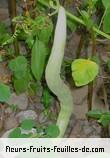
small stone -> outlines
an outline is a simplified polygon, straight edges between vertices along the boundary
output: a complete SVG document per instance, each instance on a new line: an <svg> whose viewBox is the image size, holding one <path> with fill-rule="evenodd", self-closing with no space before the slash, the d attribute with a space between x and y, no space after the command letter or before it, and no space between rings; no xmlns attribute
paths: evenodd
<svg viewBox="0 0 110 158"><path fill-rule="evenodd" d="M82 133L81 135L82 129L81 128L80 121L78 120L76 120L76 124L75 124L73 129L69 137L72 138L77 138L81 137Z"/></svg>
<svg viewBox="0 0 110 158"><path fill-rule="evenodd" d="M20 124L23 120L27 119L31 119L36 120L37 118L37 116L36 112L35 112L32 110L28 110L26 111L22 111L18 113L15 117L18 119L18 120Z"/></svg>
<svg viewBox="0 0 110 158"><path fill-rule="evenodd" d="M42 112L39 116L39 122L42 123L49 121L48 120L47 116Z"/></svg>
<svg viewBox="0 0 110 158"><path fill-rule="evenodd" d="M30 130L25 130L21 128L21 133L24 134L30 134L28 133L36 134L36 130L37 129L33 128Z"/></svg>
<svg viewBox="0 0 110 158"><path fill-rule="evenodd" d="M83 120L83 125L85 126L89 126L89 122L87 120Z"/></svg>
<svg viewBox="0 0 110 158"><path fill-rule="evenodd" d="M86 135L90 134L93 130L93 128L88 126L85 126L83 129L84 134Z"/></svg>
<svg viewBox="0 0 110 158"><path fill-rule="evenodd" d="M23 110L25 110L27 108L28 104L28 98L26 94L24 93L23 93L18 96L17 96L14 92L8 102L9 105L16 105L18 109Z"/></svg>
<svg viewBox="0 0 110 158"><path fill-rule="evenodd" d="M98 133L96 134L100 134L101 132L101 126L97 126L97 128L95 125L93 126L94 130Z"/></svg>
<svg viewBox="0 0 110 158"><path fill-rule="evenodd" d="M41 103L35 105L36 107L36 109L40 110L44 110L44 105Z"/></svg>
<svg viewBox="0 0 110 158"><path fill-rule="evenodd" d="M11 108L9 107L5 109L5 113L7 114L11 114L13 112Z"/></svg>
<svg viewBox="0 0 110 158"><path fill-rule="evenodd" d="M18 125L17 119L14 117L8 117L4 122L4 129L7 130L14 128L16 128Z"/></svg>

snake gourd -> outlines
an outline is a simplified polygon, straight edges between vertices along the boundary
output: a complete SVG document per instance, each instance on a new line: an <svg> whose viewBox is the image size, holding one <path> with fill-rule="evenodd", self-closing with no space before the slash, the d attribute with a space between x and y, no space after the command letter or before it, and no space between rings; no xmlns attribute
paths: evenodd
<svg viewBox="0 0 110 158"><path fill-rule="evenodd" d="M57 22L55 32L54 40L52 50L47 64L46 69L45 76L47 84L50 89L57 97L60 103L60 108L61 108L58 116L57 123L56 123L59 128L60 132L59 137L63 137L69 121L73 108L73 100L70 89L69 88L64 82L61 78L60 76L60 72L63 59L64 55L64 52L66 40L66 17L65 10L61 5L59 8Z"/></svg>

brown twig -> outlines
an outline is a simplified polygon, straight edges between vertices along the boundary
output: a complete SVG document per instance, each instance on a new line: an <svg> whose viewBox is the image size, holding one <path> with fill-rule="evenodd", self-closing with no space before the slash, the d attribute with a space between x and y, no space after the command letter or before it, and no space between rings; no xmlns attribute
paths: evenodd
<svg viewBox="0 0 110 158"><path fill-rule="evenodd" d="M93 82L92 82L88 84L88 96L87 100L88 104L88 111L92 110L92 105L93 91Z"/></svg>
<svg viewBox="0 0 110 158"><path fill-rule="evenodd" d="M104 99L104 100L106 111L110 110L109 109L109 106L107 98L107 94L104 81L104 77L102 77L102 83L103 93L104 97L103 95ZM104 71L103 68L104 67L101 67L100 74L102 76ZM106 78L109 79L110 79L110 78Z"/></svg>
<svg viewBox="0 0 110 158"><path fill-rule="evenodd" d="M92 45L92 57L96 55L96 38L94 30L92 28L91 33Z"/></svg>
<svg viewBox="0 0 110 158"><path fill-rule="evenodd" d="M0 123L0 132L2 130L4 121L4 113L5 105L1 104L0 105L1 110Z"/></svg>
<svg viewBox="0 0 110 158"><path fill-rule="evenodd" d="M84 42L83 35L82 36L81 34L80 39L76 52L76 58L79 58L81 55L81 51L83 47Z"/></svg>
<svg viewBox="0 0 110 158"><path fill-rule="evenodd" d="M92 102L93 94L94 86L94 82L90 82L92 83L88 84L88 111L92 110ZM93 29L91 29L91 33L92 45L92 54L91 55L92 57L96 55L96 37Z"/></svg>
<svg viewBox="0 0 110 158"><path fill-rule="evenodd" d="M9 13L11 20L15 17L17 16L16 4L16 0L8 0L8 7ZM15 39L13 45L14 43L14 47L16 55L19 55L19 46L18 41L19 40ZM15 31L15 25L11 24L12 32L13 34Z"/></svg>

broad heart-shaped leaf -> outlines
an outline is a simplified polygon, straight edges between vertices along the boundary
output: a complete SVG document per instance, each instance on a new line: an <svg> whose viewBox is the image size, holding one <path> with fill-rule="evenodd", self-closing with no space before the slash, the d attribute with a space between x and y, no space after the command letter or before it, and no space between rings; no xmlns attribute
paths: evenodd
<svg viewBox="0 0 110 158"><path fill-rule="evenodd" d="M32 72L37 81L40 81L42 77L42 75L44 71L46 59L48 52L48 50L45 44L36 38L36 40L32 49L31 65Z"/></svg>
<svg viewBox="0 0 110 158"><path fill-rule="evenodd" d="M94 80L98 73L99 68L97 64L94 62L88 59L76 59L76 60L72 62L72 76L75 82L75 85L79 87L80 86L86 85L87 84Z"/></svg>
<svg viewBox="0 0 110 158"><path fill-rule="evenodd" d="M109 6L106 10L103 22L103 31L107 33L110 33L110 4ZM109 2L110 2L110 1L109 0Z"/></svg>
<svg viewBox="0 0 110 158"><path fill-rule="evenodd" d="M107 127L110 123L110 113L109 115L105 114L106 115L102 115L102 117L100 118L101 119L97 121L103 125L103 127Z"/></svg>
<svg viewBox="0 0 110 158"><path fill-rule="evenodd" d="M21 124L21 128L25 130L31 130L35 125L35 121L31 119L26 119L28 120L24 120Z"/></svg>
<svg viewBox="0 0 110 158"><path fill-rule="evenodd" d="M102 2L105 8L108 8L106 7L110 6L110 0L102 0Z"/></svg>
<svg viewBox="0 0 110 158"><path fill-rule="evenodd" d="M11 95L11 92L9 86L6 85L2 83L0 83L0 102L7 102L9 99Z"/></svg>

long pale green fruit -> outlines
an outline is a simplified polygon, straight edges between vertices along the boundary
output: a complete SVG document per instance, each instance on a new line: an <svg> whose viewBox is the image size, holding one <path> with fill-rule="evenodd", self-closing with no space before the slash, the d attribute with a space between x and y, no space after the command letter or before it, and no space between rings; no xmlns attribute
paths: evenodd
<svg viewBox="0 0 110 158"><path fill-rule="evenodd" d="M65 9L62 7L59 8L57 23L56 25L54 41L51 53L46 69L46 74L45 72L46 79L48 86L53 93L57 96L60 103L61 109L59 113L58 119L57 120L57 124L60 130L60 132L59 137L63 137L69 121L73 108L73 100L70 89L69 88L64 82L61 78L60 76L60 72L63 59L64 55L64 52L66 40L66 18Z"/></svg>

